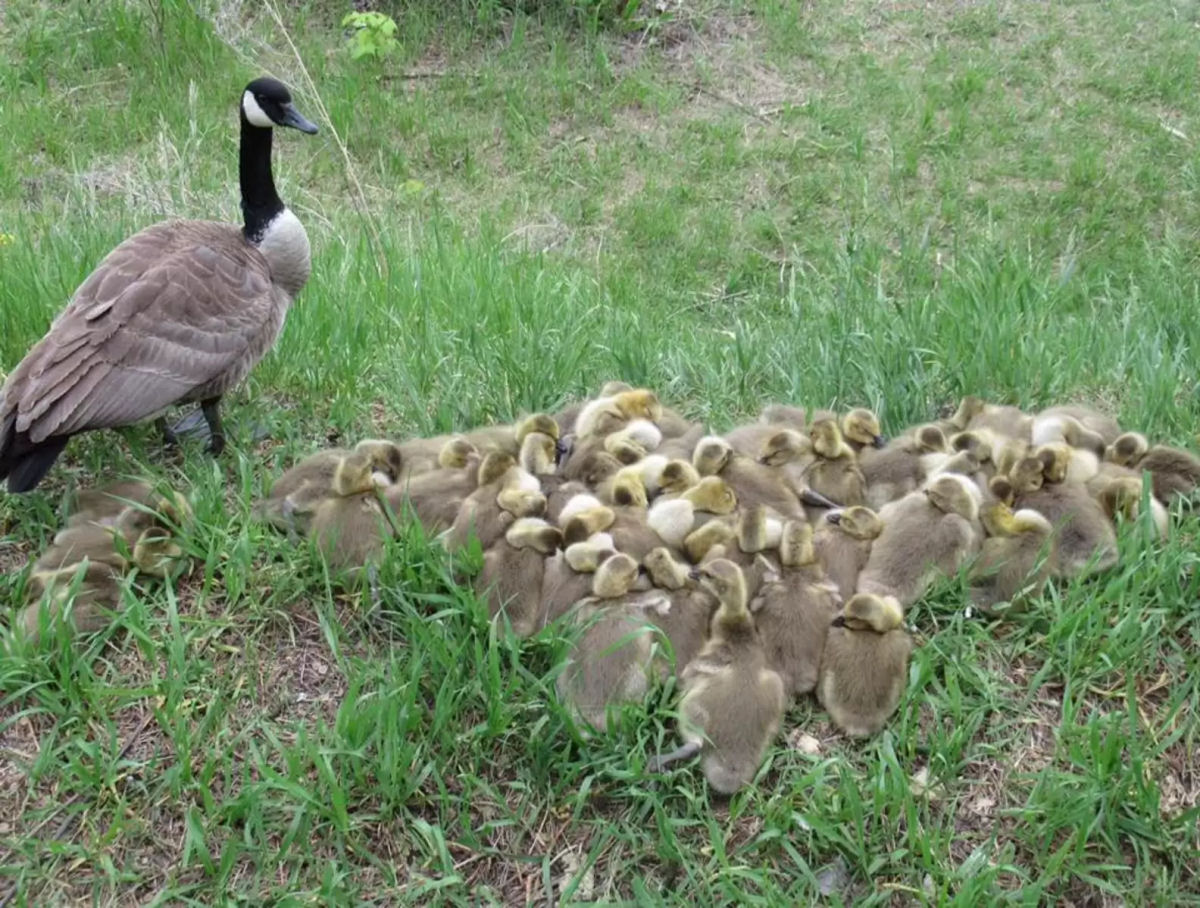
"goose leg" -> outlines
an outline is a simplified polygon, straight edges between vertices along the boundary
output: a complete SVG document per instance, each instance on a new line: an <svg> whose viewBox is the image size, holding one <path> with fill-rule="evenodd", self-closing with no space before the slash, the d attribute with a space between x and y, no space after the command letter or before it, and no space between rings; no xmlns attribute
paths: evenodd
<svg viewBox="0 0 1200 908"><path fill-rule="evenodd" d="M225 438L219 411L220 396L201 401L201 410L208 425L210 433L210 442L207 451L214 456L220 456L225 446Z"/></svg>
<svg viewBox="0 0 1200 908"><path fill-rule="evenodd" d="M200 407L189 412L178 420L169 430L172 437L177 441L184 438L211 441L212 435L211 424L202 402Z"/></svg>
<svg viewBox="0 0 1200 908"><path fill-rule="evenodd" d="M178 436L168 425L165 417L161 416L155 420L155 425L162 435L164 447L175 447L178 443Z"/></svg>
<svg viewBox="0 0 1200 908"><path fill-rule="evenodd" d="M688 741L671 752L653 757L647 763L646 768L648 772L657 773L662 771L669 764L679 760L690 759L701 751L703 745L698 741Z"/></svg>

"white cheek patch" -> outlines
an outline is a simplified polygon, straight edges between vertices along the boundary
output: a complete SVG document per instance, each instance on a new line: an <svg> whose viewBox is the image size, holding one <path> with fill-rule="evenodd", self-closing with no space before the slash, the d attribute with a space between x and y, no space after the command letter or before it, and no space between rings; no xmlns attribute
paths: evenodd
<svg viewBox="0 0 1200 908"><path fill-rule="evenodd" d="M262 109L251 92L247 91L243 94L242 105L242 109L246 118L252 125L260 127L271 128L275 125Z"/></svg>

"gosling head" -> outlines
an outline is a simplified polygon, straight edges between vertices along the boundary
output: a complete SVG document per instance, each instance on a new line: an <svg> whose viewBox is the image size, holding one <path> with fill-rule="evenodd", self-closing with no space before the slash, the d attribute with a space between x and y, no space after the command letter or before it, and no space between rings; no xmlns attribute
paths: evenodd
<svg viewBox="0 0 1200 908"><path fill-rule="evenodd" d="M810 429L811 444L813 452L823 459L834 460L844 457L853 456L853 450L846 444L835 420L831 419L821 419L813 423Z"/></svg>
<svg viewBox="0 0 1200 908"><path fill-rule="evenodd" d="M1070 446L1060 442L1042 444L1036 451L1035 456L1042 462L1044 481L1057 484L1062 482L1066 479L1072 456Z"/></svg>
<svg viewBox="0 0 1200 908"><path fill-rule="evenodd" d="M611 491L611 502L616 506L643 508L648 507L648 494L644 483L639 474L626 474L616 476L612 484Z"/></svg>
<svg viewBox="0 0 1200 908"><path fill-rule="evenodd" d="M482 486L497 482L503 479L509 471L518 466L516 459L506 452L491 451L481 460L477 473L477 483Z"/></svg>
<svg viewBox="0 0 1200 908"><path fill-rule="evenodd" d="M448 469L465 469L478 457L478 451L474 444L462 436L455 436L445 442L439 451L438 458L438 463L441 468Z"/></svg>
<svg viewBox="0 0 1200 908"><path fill-rule="evenodd" d="M373 462L375 472L387 480L381 484L377 476L377 484L383 485L397 482L402 475L403 465L403 457L399 446L389 440L371 439L363 439L356 444L354 450L368 454Z"/></svg>
<svg viewBox="0 0 1200 908"><path fill-rule="evenodd" d="M1000 501L990 503L981 509L980 518L989 536L1006 537L1014 537L1024 535L1032 535L1042 538L1049 536L1053 531L1053 526L1046 517L1036 510L1026 508L1013 512L1010 506Z"/></svg>
<svg viewBox="0 0 1200 908"><path fill-rule="evenodd" d="M789 520L784 525L779 545L779 561L784 567L799 568L816 563L817 559L813 543L813 528L806 522L793 520Z"/></svg>
<svg viewBox="0 0 1200 908"><path fill-rule="evenodd" d="M736 533L733 527L722 521L713 519L693 531L684 539L683 548L685 555L694 563L698 563L705 559L714 548L723 547L732 547L735 543Z"/></svg>
<svg viewBox="0 0 1200 908"><path fill-rule="evenodd" d="M576 512L569 520L564 522L562 533L565 544L569 545L586 540L594 534L605 530L612 526L615 519L615 514L610 508L602 506Z"/></svg>
<svg viewBox="0 0 1200 908"><path fill-rule="evenodd" d="M971 481L958 474L944 474L936 478L926 489L926 494L933 505L946 514L957 514L969 520L974 520L978 516L979 492Z"/></svg>
<svg viewBox="0 0 1200 908"><path fill-rule="evenodd" d="M732 447L722 438L718 436L707 436L699 441L693 453L692 462L698 473L702 476L716 475L722 471L728 463L733 453Z"/></svg>
<svg viewBox="0 0 1200 908"><path fill-rule="evenodd" d="M1034 455L1025 455L1016 461L1009 473L1008 479L1014 496L1019 496L1042 488L1044 481L1045 466L1042 460Z"/></svg>
<svg viewBox="0 0 1200 908"><path fill-rule="evenodd" d="M510 526L505 535L507 543L517 549L531 548L545 555L551 554L562 546L563 536L561 531L543 519L530 517L518 519Z"/></svg>
<svg viewBox="0 0 1200 908"><path fill-rule="evenodd" d="M733 489L725 480L718 476L706 476L695 485L688 489L680 496L692 503L695 509L719 515L732 514L737 507L737 497Z"/></svg>
<svg viewBox="0 0 1200 908"><path fill-rule="evenodd" d="M701 478L695 467L689 461L678 459L671 459L662 469L659 479L659 486L662 494L671 495L678 495L700 483Z"/></svg>
<svg viewBox="0 0 1200 908"><path fill-rule="evenodd" d="M556 442L560 439L560 429L556 421L547 414L539 412L531 415L522 420L516 427L515 434L518 445L522 444L527 436L532 433L538 433L549 436Z"/></svg>
<svg viewBox="0 0 1200 908"><path fill-rule="evenodd" d="M574 544L567 545L563 552L565 560L571 569L579 573L594 573L602 562L614 554L616 550L610 535L605 533L597 533L585 540Z"/></svg>
<svg viewBox="0 0 1200 908"><path fill-rule="evenodd" d="M689 571L688 567L674 558L669 549L661 546L650 551L643 559L643 565L653 584L661 589L676 590L683 588L689 581Z"/></svg>
<svg viewBox="0 0 1200 908"><path fill-rule="evenodd" d="M602 482L620 470L624 466L614 455L604 450L596 450L585 455L578 473L579 479L591 487L599 486Z"/></svg>
<svg viewBox="0 0 1200 908"><path fill-rule="evenodd" d="M180 530L192 520L193 513L189 500L181 493L172 489L168 489L161 493L156 493L146 505L130 504L123 508L113 522L116 531L129 538L133 538L143 531L152 528L166 528Z"/></svg>
<svg viewBox="0 0 1200 908"><path fill-rule="evenodd" d="M740 510L736 515L735 523L738 546L744 553L755 553L763 551L769 547L770 523L766 506L761 504ZM776 541L781 530L777 519L775 523Z"/></svg>
<svg viewBox="0 0 1200 908"><path fill-rule="evenodd" d="M958 409L950 419L954 426L960 429L967 429L974 418L984 412L986 404L980 397L969 395L962 398Z"/></svg>
<svg viewBox="0 0 1200 908"><path fill-rule="evenodd" d="M735 617L748 614L747 607L747 587L743 572L737 564L725 558L716 558L702 562L693 573L701 586L713 595L720 604L719 612L727 617Z"/></svg>
<svg viewBox="0 0 1200 908"><path fill-rule="evenodd" d="M988 483L989 492L998 501L1010 507L1014 503L1016 494L1012 482L1008 476L1002 475L996 475L991 478Z"/></svg>
<svg viewBox="0 0 1200 908"><path fill-rule="evenodd" d="M613 401L618 410L629 420L638 419L645 419L655 423L662 419L663 411L662 406L654 392L648 389L641 388L620 392L613 396Z"/></svg>
<svg viewBox="0 0 1200 908"><path fill-rule="evenodd" d="M592 588L593 595L600 598L618 598L624 596L632 589L638 578L639 572L638 562L627 554L618 552L605 559L597 568L594 574Z"/></svg>
<svg viewBox="0 0 1200 908"><path fill-rule="evenodd" d="M607 436L604 441L604 449L618 460L622 465L632 465L645 458L649 450L639 442L621 432L617 432Z"/></svg>
<svg viewBox="0 0 1200 908"><path fill-rule="evenodd" d="M583 492L572 496L564 505L559 512L558 521L560 525L564 525L577 514L586 510L601 507L603 503L595 496L587 492Z"/></svg>
<svg viewBox="0 0 1200 908"><path fill-rule="evenodd" d="M168 577L174 565L183 559L184 551L166 530L153 527L143 531L134 544L131 556L131 562L141 572L158 577Z"/></svg>
<svg viewBox="0 0 1200 908"><path fill-rule="evenodd" d="M547 507L547 500L544 494L538 491L517 487L502 489L497 495L497 506L502 510L516 517L540 517L544 515Z"/></svg>
<svg viewBox="0 0 1200 908"><path fill-rule="evenodd" d="M992 455L992 446L990 440L980 431L968 430L954 434L950 441L950 446L956 451L968 452L975 455L979 461L985 461L990 459Z"/></svg>
<svg viewBox="0 0 1200 908"><path fill-rule="evenodd" d="M834 622L834 626L843 626L850 630L867 631L883 634L900 627L903 622L903 611L896 597L861 593L853 596L846 602L842 614Z"/></svg>
<svg viewBox="0 0 1200 908"><path fill-rule="evenodd" d="M1118 515L1127 520L1135 520L1140 514L1143 490L1141 477L1125 476L1111 479L1099 493L1098 501L1109 519L1115 521Z"/></svg>
<svg viewBox="0 0 1200 908"><path fill-rule="evenodd" d="M1122 466L1134 467L1149 450L1149 443L1144 435L1134 432L1129 432L1121 435L1109 446L1105 453L1105 459Z"/></svg>
<svg viewBox="0 0 1200 908"><path fill-rule="evenodd" d="M765 465L777 467L782 466L812 452L813 448L811 440L801 432L791 429L784 429L775 433L765 440L761 448L758 462Z"/></svg>
<svg viewBox="0 0 1200 908"><path fill-rule="evenodd" d="M555 438L548 434L538 431L530 431L524 435L521 445L518 459L522 468L534 476L552 474L556 471L557 463L557 443Z"/></svg>
<svg viewBox="0 0 1200 908"><path fill-rule="evenodd" d="M881 428L877 416L873 411L863 408L855 408L844 415L842 422L842 434L849 443L865 447L869 446L880 449L886 445L887 439L881 432Z"/></svg>
<svg viewBox="0 0 1200 908"><path fill-rule="evenodd" d="M829 512L825 518L828 522L837 526L840 531L855 539L864 541L876 539L883 531L883 523L875 511L865 506L854 506L841 510Z"/></svg>
<svg viewBox="0 0 1200 908"><path fill-rule="evenodd" d="M950 449L945 433L938 425L927 424L918 428L915 436L917 449L921 453L945 453Z"/></svg>
<svg viewBox="0 0 1200 908"><path fill-rule="evenodd" d="M340 459L335 470L333 482L333 491L336 496L346 497L371 492L376 488L372 461L369 455L361 452L354 452Z"/></svg>

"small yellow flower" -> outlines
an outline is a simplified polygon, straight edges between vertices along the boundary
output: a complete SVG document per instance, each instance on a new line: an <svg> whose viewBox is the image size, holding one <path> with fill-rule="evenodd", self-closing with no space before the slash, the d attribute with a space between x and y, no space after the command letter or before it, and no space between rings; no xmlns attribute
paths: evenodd
<svg viewBox="0 0 1200 908"><path fill-rule="evenodd" d="M0 233L0 247L14 243L16 239L14 235L6 233Z"/></svg>

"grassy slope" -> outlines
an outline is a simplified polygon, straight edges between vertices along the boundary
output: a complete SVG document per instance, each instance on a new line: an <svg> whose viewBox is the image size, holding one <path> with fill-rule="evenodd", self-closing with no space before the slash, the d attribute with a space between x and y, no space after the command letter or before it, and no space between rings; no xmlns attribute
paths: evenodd
<svg viewBox="0 0 1200 908"><path fill-rule="evenodd" d="M711 900L799 899L846 872L845 896L877 901L1102 898L1197 902L1197 586L1194 519L1161 549L1129 534L1123 566L1105 579L1050 595L1031 615L997 627L962 617L960 590L948 583L911 615L923 635L902 709L882 736L860 747L836 736L818 707L797 706L786 724L818 739L816 756L780 742L754 791L719 805L693 770L656 780L640 774L646 753L671 739L666 698L609 739L579 742L547 693L563 642L548 636L519 647L491 638L475 600L451 584L445 562L419 538L400 540L386 580L394 613L371 623L352 600L332 595L317 558L294 554L246 520L248 504L285 462L334 435L433 433L555 405L616 376L657 387L666 399L721 429L771 399L877 407L892 431L969 391L1032 406L1068 399L1098 400L1130 425L1181 443L1196 431L1198 96L1195 90L1196 11L1164 3L1092 5L703 2L649 34L579 34L553 18L401 19L402 52L384 64L353 65L338 47L337 15L316 7L286 15L366 196L367 214L357 211L333 134L278 137L278 182L313 238L315 269L279 346L229 408L235 448L216 464L193 450L170 462L146 430L78 440L43 495L2 502L0 562L12 568L52 532L58 493L133 457L141 467L185 477L197 496L196 571L175 589L131 595L121 632L0 661L0 871L19 901L210 899L228 886L248 896L456 898L635 897L646 892L706 893ZM194 16L184 4L67 3L62 9L17 0L0 9L0 126L11 149L0 164L0 281L0 369L12 366L99 257L132 230L166 214L235 219L232 93L263 66L301 87L300 71L270 16L228 3ZM24 579L18 571L0 579L0 597L17 599ZM315 97L301 88L300 108L314 117ZM275 441L254 443L258 423Z"/></svg>

